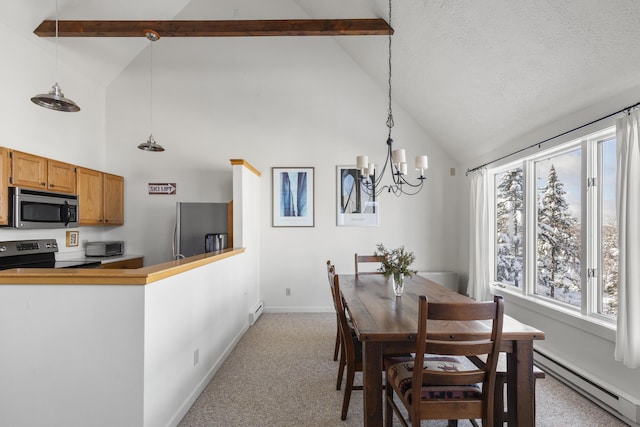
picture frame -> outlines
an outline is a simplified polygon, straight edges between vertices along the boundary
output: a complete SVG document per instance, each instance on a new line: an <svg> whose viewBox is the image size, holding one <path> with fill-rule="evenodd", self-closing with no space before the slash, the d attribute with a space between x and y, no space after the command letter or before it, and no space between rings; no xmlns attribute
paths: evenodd
<svg viewBox="0 0 640 427"><path fill-rule="evenodd" d="M361 227L372 226L379 226L379 202L375 194L375 188L372 194L365 190L364 185L359 178L358 169L353 165L340 165L336 167L336 226L357 226ZM375 174L373 179L375 183Z"/></svg>
<svg viewBox="0 0 640 427"><path fill-rule="evenodd" d="M315 196L314 186L315 184L314 167L272 167L272 200L273 204L272 213L272 227L315 227L315 205L314 200Z"/></svg>
<svg viewBox="0 0 640 427"><path fill-rule="evenodd" d="M73 247L78 246L79 242L79 231L66 231L66 246L69 247Z"/></svg>

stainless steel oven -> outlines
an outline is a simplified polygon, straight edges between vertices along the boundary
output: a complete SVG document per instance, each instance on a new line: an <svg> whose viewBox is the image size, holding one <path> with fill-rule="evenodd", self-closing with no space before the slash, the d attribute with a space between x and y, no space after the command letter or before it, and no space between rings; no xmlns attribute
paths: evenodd
<svg viewBox="0 0 640 427"><path fill-rule="evenodd" d="M9 225L15 228L28 229L42 229L65 228L75 227L79 226L79 205L78 196L73 194L65 194L14 187L10 189L11 193L10 198Z"/></svg>
<svg viewBox="0 0 640 427"><path fill-rule="evenodd" d="M14 268L97 268L101 267L101 261L89 260L83 257L76 259L56 260L55 254L58 250L58 246L55 239L36 239L32 240L10 241L0 242L0 270L4 270Z"/></svg>

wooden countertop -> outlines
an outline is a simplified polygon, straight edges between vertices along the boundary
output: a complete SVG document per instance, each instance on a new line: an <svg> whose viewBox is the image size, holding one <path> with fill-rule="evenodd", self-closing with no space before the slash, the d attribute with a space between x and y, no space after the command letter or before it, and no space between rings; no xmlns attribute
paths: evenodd
<svg viewBox="0 0 640 427"><path fill-rule="evenodd" d="M170 261L137 269L103 269L95 268L59 269L37 268L20 268L0 271L0 285L7 284L61 284L104 285L145 285L208 264L243 253L245 248L236 248L198 255L178 260Z"/></svg>

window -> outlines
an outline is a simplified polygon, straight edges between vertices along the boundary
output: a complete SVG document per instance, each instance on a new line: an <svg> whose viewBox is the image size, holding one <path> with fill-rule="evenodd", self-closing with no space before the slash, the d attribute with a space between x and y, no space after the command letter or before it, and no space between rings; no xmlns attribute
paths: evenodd
<svg viewBox="0 0 640 427"><path fill-rule="evenodd" d="M524 262L523 257L523 208L524 204L523 169L519 167L495 175L496 195L496 230L497 234L496 249L496 281L506 285L513 286L517 288L521 286Z"/></svg>
<svg viewBox="0 0 640 427"><path fill-rule="evenodd" d="M535 294L543 296L578 307L581 305L580 251L581 220L581 164L582 150L578 149L555 155L548 158L535 161L536 197L536 281Z"/></svg>
<svg viewBox="0 0 640 427"><path fill-rule="evenodd" d="M598 292L599 296L597 310L599 314L617 316L618 274L618 232L615 201L616 189L616 140L612 138L598 142L598 149L600 162L599 167L601 179L598 188L598 206L600 207L598 227L599 245L599 259Z"/></svg>
<svg viewBox="0 0 640 427"><path fill-rule="evenodd" d="M495 229L493 277L494 282L508 289L584 315L604 318L613 322L617 309L617 229L615 211L616 142L614 128L609 128L592 135L554 147L492 170L494 182L494 225Z"/></svg>

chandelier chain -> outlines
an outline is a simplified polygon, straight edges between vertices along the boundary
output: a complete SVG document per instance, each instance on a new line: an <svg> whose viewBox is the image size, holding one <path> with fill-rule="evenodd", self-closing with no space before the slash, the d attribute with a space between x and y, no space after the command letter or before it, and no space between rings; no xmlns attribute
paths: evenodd
<svg viewBox="0 0 640 427"><path fill-rule="evenodd" d="M392 2L393 1L389 0L389 5L388 22L389 26L388 39L388 101L388 116L386 124L389 130L388 133L388 138L391 138L391 130L394 125L394 122L392 110L392 28L391 24L392 18Z"/></svg>

